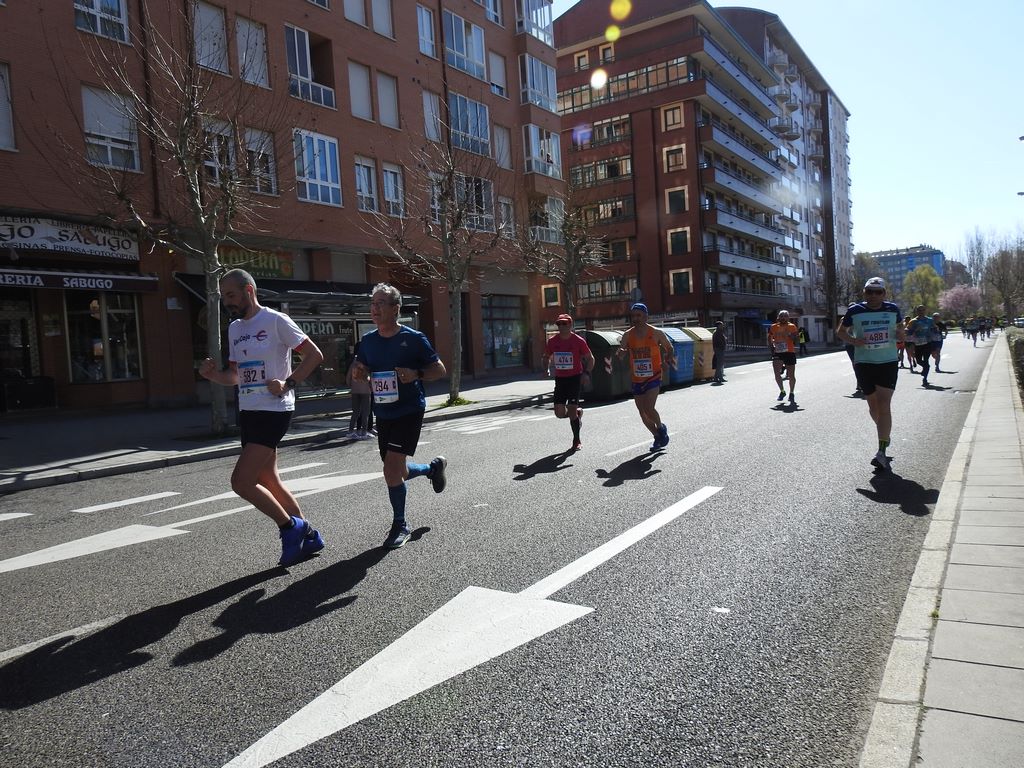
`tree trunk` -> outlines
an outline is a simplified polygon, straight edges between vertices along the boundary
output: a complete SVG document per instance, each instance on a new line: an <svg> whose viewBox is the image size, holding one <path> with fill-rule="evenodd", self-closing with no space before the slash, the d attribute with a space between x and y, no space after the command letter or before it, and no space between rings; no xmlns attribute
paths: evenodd
<svg viewBox="0 0 1024 768"><path fill-rule="evenodd" d="M448 403L452 404L459 399L462 373L462 326L461 319L462 315L461 286L449 286L448 290L449 296L449 319L451 327L452 341L452 359L448 367L449 375L449 392Z"/></svg>
<svg viewBox="0 0 1024 768"><path fill-rule="evenodd" d="M206 283L207 303L206 307L207 335L207 356L214 361L219 370L223 366L221 341L220 312L219 271L210 270L208 265L206 272ZM227 430L227 412L225 387L210 381L211 399L211 432L216 435L224 435Z"/></svg>

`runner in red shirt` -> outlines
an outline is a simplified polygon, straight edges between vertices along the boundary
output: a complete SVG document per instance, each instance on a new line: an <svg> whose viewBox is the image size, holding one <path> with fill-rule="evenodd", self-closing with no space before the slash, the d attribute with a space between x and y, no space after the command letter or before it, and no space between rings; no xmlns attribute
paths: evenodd
<svg viewBox="0 0 1024 768"><path fill-rule="evenodd" d="M594 365L595 360L585 340L573 331L573 319L567 314L560 314L556 320L558 333L548 339L543 357L543 364L546 371L550 372L553 367L555 377L554 408L556 417L561 418L569 417L573 435L572 451L579 451L582 446L580 437L582 410L579 406L580 395L583 377L589 377Z"/></svg>

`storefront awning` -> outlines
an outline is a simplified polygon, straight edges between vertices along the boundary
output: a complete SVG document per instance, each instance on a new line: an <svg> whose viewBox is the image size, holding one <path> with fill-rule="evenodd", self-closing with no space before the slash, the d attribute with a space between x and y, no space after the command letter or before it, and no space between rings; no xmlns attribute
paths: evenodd
<svg viewBox="0 0 1024 768"><path fill-rule="evenodd" d="M291 307L321 307L349 313L369 314L370 294L374 285L353 283L337 283L329 281L314 281L256 278L257 295L261 302L286 303ZM175 272L173 277L191 293L204 302L206 298L205 276L197 274ZM421 302L421 297L403 294L403 309L416 309Z"/></svg>
<svg viewBox="0 0 1024 768"><path fill-rule="evenodd" d="M158 278L153 275L144 275L129 273L92 270L77 270L73 271L38 269L0 268L0 286L71 290L114 291L123 292L158 291Z"/></svg>

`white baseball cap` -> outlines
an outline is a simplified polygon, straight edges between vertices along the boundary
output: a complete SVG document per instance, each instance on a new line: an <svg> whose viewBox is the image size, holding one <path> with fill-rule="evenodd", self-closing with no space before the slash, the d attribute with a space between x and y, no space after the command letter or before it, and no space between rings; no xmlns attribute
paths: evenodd
<svg viewBox="0 0 1024 768"><path fill-rule="evenodd" d="M864 289L877 289L886 290L885 282L882 278L878 277L872 277L867 280L864 286Z"/></svg>

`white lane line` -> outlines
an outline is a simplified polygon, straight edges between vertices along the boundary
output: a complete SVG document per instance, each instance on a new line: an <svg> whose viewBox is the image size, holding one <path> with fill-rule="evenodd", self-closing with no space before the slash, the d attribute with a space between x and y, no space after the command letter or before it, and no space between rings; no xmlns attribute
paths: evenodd
<svg viewBox="0 0 1024 768"><path fill-rule="evenodd" d="M472 435L481 434L487 432L499 430L504 428L501 426L495 426L493 427L489 427L472 430L459 430L464 434Z"/></svg>
<svg viewBox="0 0 1024 768"><path fill-rule="evenodd" d="M27 516L32 516L32 513L0 513L0 522Z"/></svg>
<svg viewBox="0 0 1024 768"><path fill-rule="evenodd" d="M123 619L126 615L116 615L53 635L0 653L0 664L24 655L58 640L69 638L77 639L77 638L109 626Z"/></svg>
<svg viewBox="0 0 1024 768"><path fill-rule="evenodd" d="M181 495L177 492L168 492L159 493L101 504L72 510L74 512L85 514L108 509L116 508L172 496Z"/></svg>
<svg viewBox="0 0 1024 768"><path fill-rule="evenodd" d="M610 456L630 451L634 451L637 449L645 446L649 448L654 439L653 436L643 442L634 444L618 450L605 454L606 456Z"/></svg>
<svg viewBox="0 0 1024 768"><path fill-rule="evenodd" d="M279 468L278 470L279 474L283 474L326 465L326 462L316 462L288 467Z"/></svg>

